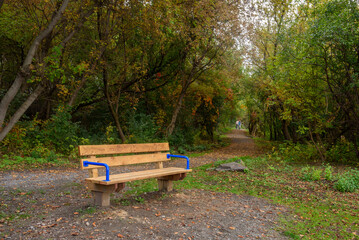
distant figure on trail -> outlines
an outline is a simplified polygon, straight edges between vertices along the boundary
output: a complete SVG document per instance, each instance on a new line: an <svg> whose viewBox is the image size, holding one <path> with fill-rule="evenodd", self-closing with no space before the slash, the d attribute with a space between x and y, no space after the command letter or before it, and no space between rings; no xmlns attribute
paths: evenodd
<svg viewBox="0 0 359 240"><path fill-rule="evenodd" d="M242 121L238 120L236 122L236 129L241 129L241 122Z"/></svg>

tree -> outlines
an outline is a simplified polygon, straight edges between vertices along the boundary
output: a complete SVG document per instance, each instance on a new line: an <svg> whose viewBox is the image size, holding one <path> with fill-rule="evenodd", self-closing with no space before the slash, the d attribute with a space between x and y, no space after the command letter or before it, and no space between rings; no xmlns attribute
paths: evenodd
<svg viewBox="0 0 359 240"><path fill-rule="evenodd" d="M41 93L44 89L44 87L41 83L32 91L30 95L10 119L8 124L3 128L5 118L9 107L11 103L26 80L30 74L31 70L31 64L38 48L42 41L47 37L48 37L53 30L60 19L68 4L70 0L64 0L61 5L54 13L53 17L46 28L42 31L39 34L34 40L31 45L29 49L25 59L16 76L15 80L2 99L0 103L0 125L1 129L0 136L0 140L1 142L4 138L28 108Z"/></svg>
<svg viewBox="0 0 359 240"><path fill-rule="evenodd" d="M170 123L167 128L167 137L173 133L178 115L183 103L184 98L190 85L194 83L202 74L210 69L214 66L214 60L224 54L227 49L233 46L234 42L233 36L238 35L238 23L237 19L239 6L233 2L229 3L225 1L212 1L200 0L202 1L187 2L180 7L180 14L181 18L177 20L180 23L177 25L182 27L179 31L182 38L186 46L186 58L181 73L181 89L175 105Z"/></svg>

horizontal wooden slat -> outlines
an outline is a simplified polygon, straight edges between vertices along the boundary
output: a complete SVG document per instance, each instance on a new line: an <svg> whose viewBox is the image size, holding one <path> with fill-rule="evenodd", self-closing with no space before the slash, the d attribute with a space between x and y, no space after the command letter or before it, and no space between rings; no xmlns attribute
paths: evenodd
<svg viewBox="0 0 359 240"><path fill-rule="evenodd" d="M86 181L89 182L97 184L106 185L110 185L118 183L123 183L132 181L137 180L152 178L155 178L167 176L183 173L191 172L192 170L191 169L187 170L188 169L171 167L169 168L155 169L136 172L125 173L113 175L110 175L110 181L108 182L102 180L105 180L105 176L98 177L94 178L86 178Z"/></svg>
<svg viewBox="0 0 359 240"><path fill-rule="evenodd" d="M101 155L114 154L137 153L154 152L169 151L169 144L167 143L147 143L145 144L122 144L100 145L80 145L79 148L79 152L80 156L86 156Z"/></svg>
<svg viewBox="0 0 359 240"><path fill-rule="evenodd" d="M131 155L123 156L105 157L93 158L85 159L81 159L81 167L82 169L86 169L103 168L102 166L89 165L88 167L84 167L83 165L83 161L89 161L93 162L106 163L109 167L114 166L118 166L134 164L146 163L155 162L168 161L171 159L167 159L167 153L154 153L152 154L147 154Z"/></svg>

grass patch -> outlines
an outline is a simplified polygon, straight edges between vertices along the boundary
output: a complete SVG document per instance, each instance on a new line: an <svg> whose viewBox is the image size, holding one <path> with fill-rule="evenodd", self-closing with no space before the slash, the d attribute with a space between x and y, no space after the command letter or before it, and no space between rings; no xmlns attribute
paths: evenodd
<svg viewBox="0 0 359 240"><path fill-rule="evenodd" d="M98 208L90 206L82 209L78 209L76 212L80 215L82 216L83 215L91 215L95 213L96 213L97 209Z"/></svg>
<svg viewBox="0 0 359 240"><path fill-rule="evenodd" d="M0 157L0 171L17 170L34 169L39 168L60 167L71 167L78 166L78 163L71 162L67 159L61 158L57 159L53 159L37 157L32 157L12 156L4 155Z"/></svg>
<svg viewBox="0 0 359 240"><path fill-rule="evenodd" d="M294 239L354 239L358 237L359 233L359 224L358 207L359 197L355 192L351 193L346 193L340 192L334 187L336 180L329 181L332 179L338 179L342 174L334 173L333 168L317 166L302 170L305 166L292 165L280 160L270 160L263 157L255 158L246 157L241 158L249 169L248 173L232 172L218 172L209 170L221 164L234 161L239 161L240 159L236 158L205 165L197 168L182 181L176 182L174 188L190 189L194 188L222 192L229 192L237 194L246 194L271 200L274 203L284 205L291 209L291 213L281 217L282 224L281 229L285 235ZM305 173L307 180L304 179Z"/></svg>

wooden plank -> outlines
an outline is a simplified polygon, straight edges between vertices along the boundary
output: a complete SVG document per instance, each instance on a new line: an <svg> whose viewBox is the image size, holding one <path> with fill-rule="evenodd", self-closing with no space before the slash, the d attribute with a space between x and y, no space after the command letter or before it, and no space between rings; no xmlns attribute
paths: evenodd
<svg viewBox="0 0 359 240"><path fill-rule="evenodd" d="M97 177L99 176L98 172L98 168L93 168L95 169L89 169L89 173L90 177ZM96 162L96 158L95 156L91 156L89 160L89 161L94 162ZM82 165L83 167L83 164Z"/></svg>
<svg viewBox="0 0 359 240"><path fill-rule="evenodd" d="M193 170L189 169L189 170L182 168L178 168L173 167L169 168L155 169L136 172L125 173L113 175L110 175L110 182L102 181L106 178L104 176L95 178L86 178L85 180L89 182L105 185L111 185L117 183L122 183L137 180L152 178L157 178L172 175L183 173L191 172Z"/></svg>
<svg viewBox="0 0 359 240"><path fill-rule="evenodd" d="M167 159L167 153L156 153L152 154L145 154L131 155L123 156L107 157L103 157L92 159L94 158L86 159L81 159L81 168L84 169L88 169L105 168L101 166L89 165L88 167L84 167L83 165L83 161L91 161L108 164L109 167L114 166L118 166L136 164L146 163L157 162L168 161L172 159Z"/></svg>
<svg viewBox="0 0 359 240"><path fill-rule="evenodd" d="M122 144L100 145L80 145L79 148L79 155L82 156L101 155L116 154L137 153L154 152L169 151L169 144L167 143L148 143L144 144Z"/></svg>

